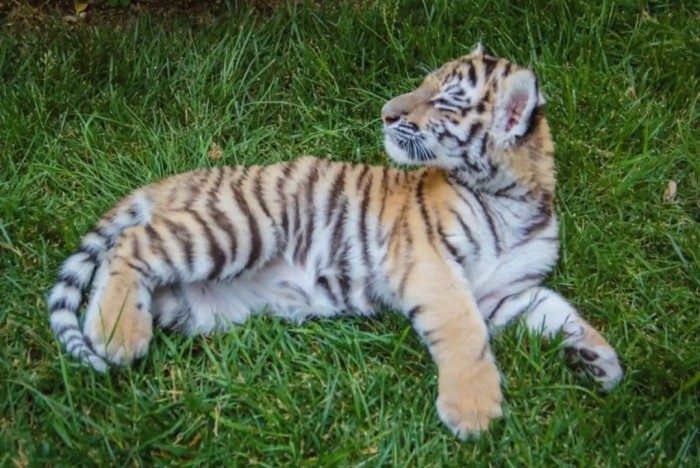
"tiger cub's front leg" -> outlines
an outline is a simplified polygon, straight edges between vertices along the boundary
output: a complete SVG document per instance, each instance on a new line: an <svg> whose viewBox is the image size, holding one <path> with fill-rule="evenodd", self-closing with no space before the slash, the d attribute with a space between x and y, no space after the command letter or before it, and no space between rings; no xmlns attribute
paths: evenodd
<svg viewBox="0 0 700 468"><path fill-rule="evenodd" d="M616 351L594 327L585 320L569 302L556 292L543 287L533 287L516 294L503 298L489 315L489 326L495 330L503 327L516 318L522 316L526 325L532 332L541 334L546 338L551 338L560 333L563 335L563 343L569 363L583 372L599 383L603 391L611 391L620 381L623 374Z"/></svg>
<svg viewBox="0 0 700 468"><path fill-rule="evenodd" d="M487 429L491 419L502 416L501 403L500 375L491 352L487 328L477 309L476 303L465 280L436 257L429 262L412 263L407 266L404 278L399 286L399 293L405 304L406 313L414 328L426 344L438 368L438 398L436 403L439 416L455 435L462 439Z"/></svg>

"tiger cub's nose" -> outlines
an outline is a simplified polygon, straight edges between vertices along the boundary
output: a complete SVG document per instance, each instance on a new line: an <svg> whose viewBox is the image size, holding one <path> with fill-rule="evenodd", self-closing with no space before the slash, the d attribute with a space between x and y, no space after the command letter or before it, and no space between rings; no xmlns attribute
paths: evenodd
<svg viewBox="0 0 700 468"><path fill-rule="evenodd" d="M384 125L388 126L400 120L402 113L400 109L395 106L396 98L385 103L381 110L381 118Z"/></svg>
<svg viewBox="0 0 700 468"><path fill-rule="evenodd" d="M401 119L401 117L408 114L417 107L429 100L432 93L432 86L430 83L420 87L414 91L395 97L384 104L381 111L381 117L385 126L395 123Z"/></svg>
<svg viewBox="0 0 700 468"><path fill-rule="evenodd" d="M383 123L387 126L392 124L400 120L400 115L396 113L386 112L383 111L381 116Z"/></svg>

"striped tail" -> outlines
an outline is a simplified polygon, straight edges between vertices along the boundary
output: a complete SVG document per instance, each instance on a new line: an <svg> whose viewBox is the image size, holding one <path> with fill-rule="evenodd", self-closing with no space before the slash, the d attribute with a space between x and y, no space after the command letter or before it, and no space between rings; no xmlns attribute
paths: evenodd
<svg viewBox="0 0 700 468"><path fill-rule="evenodd" d="M81 330L78 315L84 292L90 287L96 270L105 260L109 251L123 232L130 227L150 222L151 202L144 197L134 195L121 202L100 221L94 230L86 235L82 240L79 248L63 263L56 282L49 294L47 301L50 315L49 319L51 328L71 356L101 372L105 372L108 366L107 362L95 352Z"/></svg>

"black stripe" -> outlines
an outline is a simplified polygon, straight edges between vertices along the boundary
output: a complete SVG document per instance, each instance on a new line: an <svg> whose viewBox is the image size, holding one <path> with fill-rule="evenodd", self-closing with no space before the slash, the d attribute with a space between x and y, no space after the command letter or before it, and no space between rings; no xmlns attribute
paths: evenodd
<svg viewBox="0 0 700 468"><path fill-rule="evenodd" d="M388 183L388 175L389 171L388 167L384 167L382 172L381 189L382 194L381 205L379 214L378 219L378 224L376 232L376 241L382 244L386 243L388 232L386 236L382 236L383 226L384 226L383 219L386 206L386 202L388 197L389 192Z"/></svg>
<svg viewBox="0 0 700 468"><path fill-rule="evenodd" d="M541 122L544 118L544 106L540 105L535 108L531 113L529 117L528 123L524 134L518 137L518 141L523 141L533 134L535 129L538 128ZM537 80L536 83L535 81L537 91Z"/></svg>
<svg viewBox="0 0 700 468"><path fill-rule="evenodd" d="M370 267L369 234L367 224L368 210L370 199L370 191L373 181L373 176L371 173L367 182L363 188L360 196L361 200L360 209L360 226L359 226L362 255L363 262L366 267Z"/></svg>
<svg viewBox="0 0 700 468"><path fill-rule="evenodd" d="M77 341L79 345L83 343L83 340L82 335L71 335L64 343L64 345L72 355L73 353L74 352L70 350L71 344L71 343L75 343Z"/></svg>
<svg viewBox="0 0 700 468"><path fill-rule="evenodd" d="M214 279L219 277L226 263L235 261L238 245L236 241L236 231L234 226L224 212L219 209L218 203L221 199L221 186L226 175L227 168L219 168L214 183L207 193L207 200L206 207L207 213L213 223L227 238L229 242L229 247L228 252L223 249L216 240L210 227L199 217L202 225L206 230L207 234L212 240L209 247L209 252L214 260L214 264L212 270L209 275L209 279Z"/></svg>
<svg viewBox="0 0 700 468"><path fill-rule="evenodd" d="M121 256L117 256L114 258L119 258L125 261L125 262L129 267L130 268L136 271L145 277L149 275L149 271L145 266L144 268L145 263L142 265L126 259L126 258ZM142 263L144 262L139 262Z"/></svg>
<svg viewBox="0 0 700 468"><path fill-rule="evenodd" d="M49 303L49 308L51 313L61 310L66 310L72 312L75 310L75 307L69 307L66 297L61 297Z"/></svg>
<svg viewBox="0 0 700 468"><path fill-rule="evenodd" d="M450 185L463 203L470 211L475 218L478 218L476 211L472 205L472 202L467 198L465 196L459 188L463 188L473 196L474 192L472 188L468 184L464 182L458 176L454 176L450 179L452 183Z"/></svg>
<svg viewBox="0 0 700 468"><path fill-rule="evenodd" d="M290 241L293 248L292 252L292 256L295 260L298 255L302 240L300 239L301 233L301 211L299 196L297 192L292 196L292 200L291 202L293 211L290 223Z"/></svg>
<svg viewBox="0 0 700 468"><path fill-rule="evenodd" d="M349 244L344 241L345 228L348 212L348 200L343 200L341 210L336 217L335 223L333 227L333 231L331 243L331 251L333 254L333 258L332 262L338 270L338 281L343 302L345 305L349 302L350 280L349 282L348 271L349 268L348 261Z"/></svg>
<svg viewBox="0 0 700 468"><path fill-rule="evenodd" d="M132 233L130 237L131 241L131 259L122 257L126 262L129 266L135 269L145 277L149 277L152 271L151 267L143 258L141 250L140 236L138 236ZM134 263L138 261L138 265Z"/></svg>
<svg viewBox="0 0 700 468"><path fill-rule="evenodd" d="M483 123L479 122L475 122L470 128L466 139L464 142L460 142L460 147L465 147L469 145L472 141L476 135L483 127Z"/></svg>
<svg viewBox="0 0 700 468"><path fill-rule="evenodd" d="M325 220L326 224L330 224L333 212L336 209L341 198L341 194L344 189L345 183L346 171L348 167L346 164L343 164L339 172L332 183L327 206L326 207Z"/></svg>
<svg viewBox="0 0 700 468"><path fill-rule="evenodd" d="M534 281L540 282L541 281L546 277L547 273L543 272L544 273L531 273L524 275L521 277L515 280L510 282L509 284L515 284L523 282Z"/></svg>
<svg viewBox="0 0 700 468"><path fill-rule="evenodd" d="M492 320L503 305L507 300L517 295L518 294L512 294L510 295L504 296L496 305L489 315L487 321L492 321Z"/></svg>
<svg viewBox="0 0 700 468"><path fill-rule="evenodd" d="M82 253L87 256L87 260L92 264L96 266L100 263L99 257L104 252L97 250L98 251L93 250L90 246L85 245L81 245L76 252L76 254ZM108 243L105 241L106 245Z"/></svg>
<svg viewBox="0 0 700 468"><path fill-rule="evenodd" d="M300 196L297 190L292 197L292 202L294 213L293 211L292 225L290 226L290 230L293 231L295 236L299 234L301 223L301 205L299 200Z"/></svg>
<svg viewBox="0 0 700 468"><path fill-rule="evenodd" d="M281 227L283 232L286 237L290 237L290 231L288 209L289 205L285 191L286 186L285 185L294 167L294 162L287 163L283 168L281 176L277 179L276 188L276 192L279 199L279 203L282 208L281 214L282 218L281 223Z"/></svg>
<svg viewBox="0 0 700 468"><path fill-rule="evenodd" d="M486 57L485 57L481 59L485 66L485 76L488 80L488 78L492 73L498 62L494 59Z"/></svg>
<svg viewBox="0 0 700 468"><path fill-rule="evenodd" d="M245 182L248 178L248 175L251 169L251 167L247 166L241 166L243 167L239 167L239 172L240 172L238 180L239 183Z"/></svg>
<svg viewBox="0 0 700 468"><path fill-rule="evenodd" d="M507 62L501 75L503 77L505 77L510 74L511 68L511 63Z"/></svg>
<svg viewBox="0 0 700 468"><path fill-rule="evenodd" d="M484 215L487 221L488 225L493 237L495 249L497 254L501 254L502 250L501 242L496 229L494 221L490 212L490 209L485 203L479 194L475 192L473 192L474 197L479 204Z"/></svg>
<svg viewBox="0 0 700 468"><path fill-rule="evenodd" d="M71 331L77 332L77 333L81 334L80 328L77 326L73 324L67 324L69 325L64 325L54 330L55 335L59 337L60 339L65 334Z"/></svg>
<svg viewBox="0 0 700 468"><path fill-rule="evenodd" d="M319 179L319 168L320 160L315 160L307 179L305 186L306 204L306 225L302 232L302 245L298 253L297 261L304 264L312 243L315 225L316 208L314 202L315 187Z"/></svg>
<svg viewBox="0 0 700 468"><path fill-rule="evenodd" d="M326 276L319 276L316 282L326 293L327 297L331 300L336 307L341 304L341 299L337 296L328 279Z"/></svg>
<svg viewBox="0 0 700 468"><path fill-rule="evenodd" d="M127 212L129 216L132 220L132 222L136 221L139 216L139 211L138 213L137 208L135 205L131 205L128 210Z"/></svg>
<svg viewBox="0 0 700 468"><path fill-rule="evenodd" d="M509 192L510 192L517 187L517 183L516 182L512 182L506 186L501 188L496 191L493 195L497 197L512 198L509 194Z"/></svg>
<svg viewBox="0 0 700 468"><path fill-rule="evenodd" d="M348 243L344 243L342 248L339 251L341 252L337 263L340 273L338 277L338 282L341 289L341 294L343 299L343 303L346 304L350 303L349 292L350 294L351 283L349 273L348 253L350 249L350 245Z"/></svg>
<svg viewBox="0 0 700 468"><path fill-rule="evenodd" d="M339 213L337 214L335 222L333 228L332 240L331 242L332 252L335 252L336 254L340 254L341 249L340 249L343 242L344 235L347 220L349 203L348 203L347 199L343 199L341 207Z"/></svg>
<svg viewBox="0 0 700 468"><path fill-rule="evenodd" d="M213 263L207 279L212 280L218 278L226 262L226 254L219 244L211 228L208 224L197 211L193 209L186 210L201 227L205 238L209 246L209 256Z"/></svg>
<svg viewBox="0 0 700 468"><path fill-rule="evenodd" d="M434 338L430 339L430 337L438 330L429 330L422 333L422 337L424 341L428 347L430 349L434 348L436 345L444 341L444 338Z"/></svg>
<svg viewBox="0 0 700 468"><path fill-rule="evenodd" d="M510 317L504 326L508 325L527 311L533 311L537 309L544 301L548 299L548 294L540 298L539 293L535 293L535 301L529 303L523 307ZM489 315L487 321L492 321L495 317L497 313L500 309L507 299L519 295L516 293L505 297L498 303L493 311Z"/></svg>
<svg viewBox="0 0 700 468"><path fill-rule="evenodd" d="M476 241L471 230L458 212L454 209L450 209L450 211L455 217L465 235L469 241L473 246L475 250L475 255L479 255L481 248L480 244Z"/></svg>
<svg viewBox="0 0 700 468"><path fill-rule="evenodd" d="M480 158L482 158L483 159L486 152L488 148L488 144L490 139L490 135L489 133L485 133L484 137L481 141L480 154ZM492 171L490 175L492 176L495 175L495 172L497 169L495 165L491 166Z"/></svg>
<svg viewBox="0 0 700 468"><path fill-rule="evenodd" d="M399 284L398 293L399 298L402 299L405 295L405 291L408 278L415 264L411 262L405 269Z"/></svg>
<svg viewBox="0 0 700 468"><path fill-rule="evenodd" d="M209 191L207 195L208 199L206 205L209 217L213 223L219 230L225 234L229 242L229 247L228 251L222 251L225 262L233 262L237 253L237 241L235 228L226 214L217 207L221 197L221 187L225 174L225 169L220 169L218 177L215 183ZM223 263L218 272L212 271L212 276L219 276L223 267ZM231 187L232 193L236 191Z"/></svg>
<svg viewBox="0 0 700 468"><path fill-rule="evenodd" d="M473 87L475 87L477 82L476 72L475 68L471 62L468 66L468 76L469 84Z"/></svg>
<svg viewBox="0 0 700 468"><path fill-rule="evenodd" d="M442 244L457 263L461 265L465 260L465 256L460 254L457 248L453 245L447 240L447 236L440 222L438 220L437 231L439 236Z"/></svg>
<svg viewBox="0 0 700 468"><path fill-rule="evenodd" d="M236 229L226 214L217 207L218 199L212 199L207 205L207 209L211 220L216 227L227 236L229 243L229 247L228 252L222 252L227 262L231 262L235 259L238 249L236 234Z"/></svg>
<svg viewBox="0 0 700 468"><path fill-rule="evenodd" d="M543 196L543 198L538 206L538 213L536 216L535 221L530 224L523 229L523 233L526 238L531 239L532 235L542 230L548 226L550 222L552 214L551 199L551 195L549 196Z"/></svg>
<svg viewBox="0 0 700 468"><path fill-rule="evenodd" d="M185 267L191 271L193 267L194 256L192 240L192 236L187 227L180 223L172 221L168 218L164 217L162 221L175 238L182 249L185 256L186 263Z"/></svg>
<svg viewBox="0 0 700 468"><path fill-rule="evenodd" d="M282 207L281 216L281 231L286 240L290 238L289 225L288 203L287 202L286 195L282 194L281 196L280 205Z"/></svg>
<svg viewBox="0 0 700 468"><path fill-rule="evenodd" d="M414 321L417 316L423 312L423 308L420 306L415 306L409 310L406 315L408 319L412 322Z"/></svg>
<svg viewBox="0 0 700 468"><path fill-rule="evenodd" d="M76 275L71 272L62 272L59 276L58 281L64 283L68 286L77 290L80 291L86 286Z"/></svg>
<svg viewBox="0 0 700 468"><path fill-rule="evenodd" d="M249 205L240 188L231 187L236 201L248 221L250 233L251 248L248 259L244 267L244 271L248 269L260 258L262 249L262 239L259 225L252 212Z"/></svg>
<svg viewBox="0 0 700 468"><path fill-rule="evenodd" d="M408 223L408 218L404 216L402 221L401 230L401 234L406 242L407 247L413 247L413 236L410 227ZM406 204L406 210L408 207Z"/></svg>
<svg viewBox="0 0 700 468"><path fill-rule="evenodd" d="M147 224L144 226L147 240L149 244L150 249L164 261L170 268L174 270L174 265L172 260L163 243L163 239L162 238L151 224Z"/></svg>
<svg viewBox="0 0 700 468"><path fill-rule="evenodd" d="M438 338L428 341L427 342L427 346L430 348L432 348L443 341L443 339Z"/></svg>
<svg viewBox="0 0 700 468"><path fill-rule="evenodd" d="M417 200L422 218L425 226L429 242L433 245L434 237L434 232L431 220L429 216L425 200L424 187L426 177L427 179L428 172L425 172L421 177L417 186L416 193Z"/></svg>
<svg viewBox="0 0 700 468"><path fill-rule="evenodd" d="M306 305L310 305L310 297L306 291L301 288L298 284L284 280L276 284L300 295L303 299Z"/></svg>
<svg viewBox="0 0 700 468"><path fill-rule="evenodd" d="M263 176L266 167L260 167L257 173L253 183L253 192L262 210L268 218L272 218L271 213L268 208L265 200L262 184Z"/></svg>
<svg viewBox="0 0 700 468"><path fill-rule="evenodd" d="M186 208L188 209L198 200L201 189L204 185L210 174L210 170L201 170L194 173L190 179L189 184L185 186L189 191L188 196L185 198L188 200L186 204Z"/></svg>
<svg viewBox="0 0 700 468"><path fill-rule="evenodd" d="M487 341L483 346L477 358L479 361L484 359L486 357L489 347L489 345Z"/></svg>
<svg viewBox="0 0 700 468"><path fill-rule="evenodd" d="M537 309L543 302L549 298L549 295L545 294L543 298L539 298L539 293L537 293L535 297L538 299L533 303L529 304L527 304L529 305L522 310L528 310L533 311Z"/></svg>
<svg viewBox="0 0 700 468"><path fill-rule="evenodd" d="M363 165L359 176L356 182L356 191L359 191L362 186L364 179L368 174L370 170L370 166L368 165Z"/></svg>
<svg viewBox="0 0 700 468"><path fill-rule="evenodd" d="M467 166L471 171L476 173L480 172L480 168L477 164L470 160L468 151L464 151L463 157Z"/></svg>

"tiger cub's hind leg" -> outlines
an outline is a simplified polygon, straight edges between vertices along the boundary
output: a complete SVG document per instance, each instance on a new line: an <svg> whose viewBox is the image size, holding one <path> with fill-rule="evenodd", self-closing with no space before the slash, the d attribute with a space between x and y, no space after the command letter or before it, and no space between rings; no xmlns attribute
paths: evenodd
<svg viewBox="0 0 700 468"><path fill-rule="evenodd" d="M491 314L489 320L490 328L501 328L521 314L528 329L536 333L540 333L546 338L550 338L560 333L563 335L563 342L569 364L573 367L579 369L596 381L604 391L611 391L621 380L623 373L615 350L595 328L582 318L570 303L557 293L544 287L533 287L521 293L504 298Z"/></svg>
<svg viewBox="0 0 700 468"><path fill-rule="evenodd" d="M268 218L257 220L254 229L245 224L246 217L240 218L235 206L227 206L225 211L219 207L216 220L209 219L206 210L175 210L154 215L148 224L130 227L121 234L107 261L99 270L95 279L84 330L84 334L98 354L115 364L126 364L146 353L152 334L154 313L152 306L154 290L172 286L186 293L187 301L180 304L183 309L171 311L171 317L158 317L158 323L182 329L186 332L206 333L222 323L239 321L236 316L225 316L220 313L229 299L226 285L215 286L217 280L236 278L243 272L251 273L260 269L279 251L279 239ZM203 289L204 293L195 298L191 293ZM162 297L158 295L155 306L163 305Z"/></svg>

